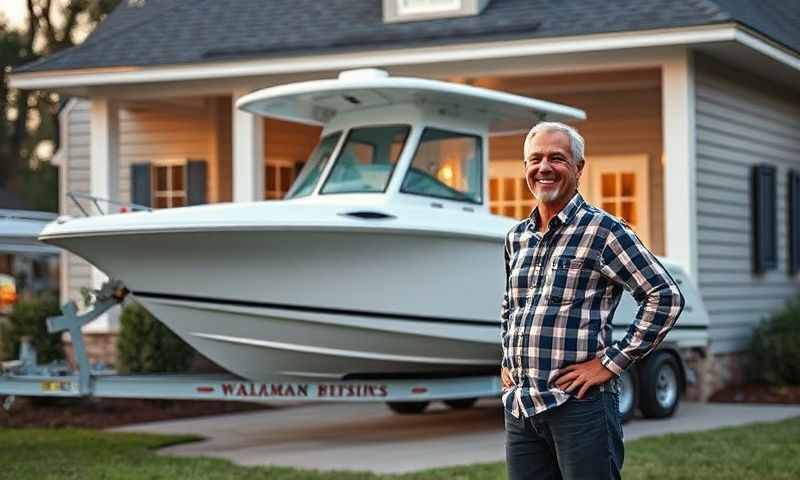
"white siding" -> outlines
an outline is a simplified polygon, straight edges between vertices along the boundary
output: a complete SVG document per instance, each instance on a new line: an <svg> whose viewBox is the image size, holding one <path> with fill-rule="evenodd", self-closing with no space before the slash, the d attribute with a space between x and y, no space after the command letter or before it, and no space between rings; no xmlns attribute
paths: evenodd
<svg viewBox="0 0 800 480"><path fill-rule="evenodd" d="M78 100L71 109L65 112L65 119L67 132L66 143L63 147L66 153L63 166L64 170L66 191L61 193L61 213L78 217L83 216L76 205L66 197L66 192L77 192L88 193L90 189L89 127L90 117L90 102L85 100ZM63 264L66 271L63 276L65 283L62 287L62 300L73 300L81 304L80 288L91 286L91 269L90 264L78 256L70 253L64 253L65 259Z"/></svg>
<svg viewBox="0 0 800 480"><path fill-rule="evenodd" d="M699 286L711 318L712 351L718 353L731 352L747 348L752 328L771 312L781 308L786 300L800 291L800 278L788 275L787 206L787 173L789 168L800 169L800 92L787 91L771 84L767 80L754 78L704 57L698 57L696 63L697 188L698 221ZM752 274L752 239L750 189L750 167L762 162L777 166L778 191L777 196L778 268L760 276Z"/></svg>

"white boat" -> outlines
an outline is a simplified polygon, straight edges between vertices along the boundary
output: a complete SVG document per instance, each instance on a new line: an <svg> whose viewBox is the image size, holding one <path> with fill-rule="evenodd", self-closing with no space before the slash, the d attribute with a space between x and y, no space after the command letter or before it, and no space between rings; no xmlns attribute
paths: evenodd
<svg viewBox="0 0 800 480"><path fill-rule="evenodd" d="M253 381L280 378L337 379L450 376L496 373L499 363L499 304L504 283L502 241L515 220L488 213L488 138L491 134L528 129L536 121L582 119L583 112L566 106L474 87L430 80L390 77L378 70L345 72L336 79L291 84L257 91L240 99L239 108L258 114L324 126L319 143L285 200L211 205L60 220L48 226L39 238L81 255L114 279L121 280L141 303L196 349L231 372Z"/></svg>

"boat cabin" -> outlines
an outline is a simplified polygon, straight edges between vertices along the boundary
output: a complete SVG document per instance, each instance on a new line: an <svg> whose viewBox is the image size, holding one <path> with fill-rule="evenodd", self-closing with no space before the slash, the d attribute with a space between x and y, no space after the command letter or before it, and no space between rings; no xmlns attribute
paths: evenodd
<svg viewBox="0 0 800 480"><path fill-rule="evenodd" d="M375 68L343 72L337 79L305 82L264 89L243 97L238 102L239 108L258 115L323 127L319 142L286 195L285 200L313 198L318 201L344 194L377 194L406 204L428 204L443 208L455 208L468 211L488 211L489 136L526 130L541 120L579 120L586 117L583 111L557 104L466 85L413 78L391 77L384 71Z"/></svg>

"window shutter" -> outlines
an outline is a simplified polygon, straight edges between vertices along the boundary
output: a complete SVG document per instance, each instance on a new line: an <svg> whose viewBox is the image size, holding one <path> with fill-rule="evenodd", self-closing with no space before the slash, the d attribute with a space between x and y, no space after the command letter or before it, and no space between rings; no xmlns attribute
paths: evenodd
<svg viewBox="0 0 800 480"><path fill-rule="evenodd" d="M790 170L788 176L788 213L789 251L789 260L790 258L789 270L792 275L800 272L800 172Z"/></svg>
<svg viewBox="0 0 800 480"><path fill-rule="evenodd" d="M187 163L187 205L197 205L207 203L206 195L207 183L207 166L205 161L201 160L189 160Z"/></svg>
<svg viewBox="0 0 800 480"><path fill-rule="evenodd" d="M776 168L769 165L757 165L752 168L752 200L753 254L753 267L755 273L762 273L777 267L777 231L776 212L777 206L776 183Z"/></svg>
<svg viewBox="0 0 800 480"><path fill-rule="evenodd" d="M149 163L131 164L131 195L132 203L143 206L151 207L151 197L152 193L151 184L151 166Z"/></svg>

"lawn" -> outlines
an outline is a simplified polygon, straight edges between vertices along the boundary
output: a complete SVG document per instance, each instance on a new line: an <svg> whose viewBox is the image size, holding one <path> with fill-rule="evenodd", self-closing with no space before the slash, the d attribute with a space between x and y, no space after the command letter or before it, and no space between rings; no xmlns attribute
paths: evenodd
<svg viewBox="0 0 800 480"><path fill-rule="evenodd" d="M111 433L88 430L64 429L49 430L33 429L0 429L0 478L19 480L76 479L143 479L186 480L190 479L351 480L378 480L383 479L406 480L444 480L505 479L504 465L499 463L430 470L407 475L385 476L354 472L323 473L275 467L240 467L223 460L196 458L169 458L156 455L154 450L162 446L193 440L188 437ZM674 434L656 438L638 440L627 444L624 474L624 479L752 479L763 480L800 478L800 417L790 420L690 434Z"/></svg>

